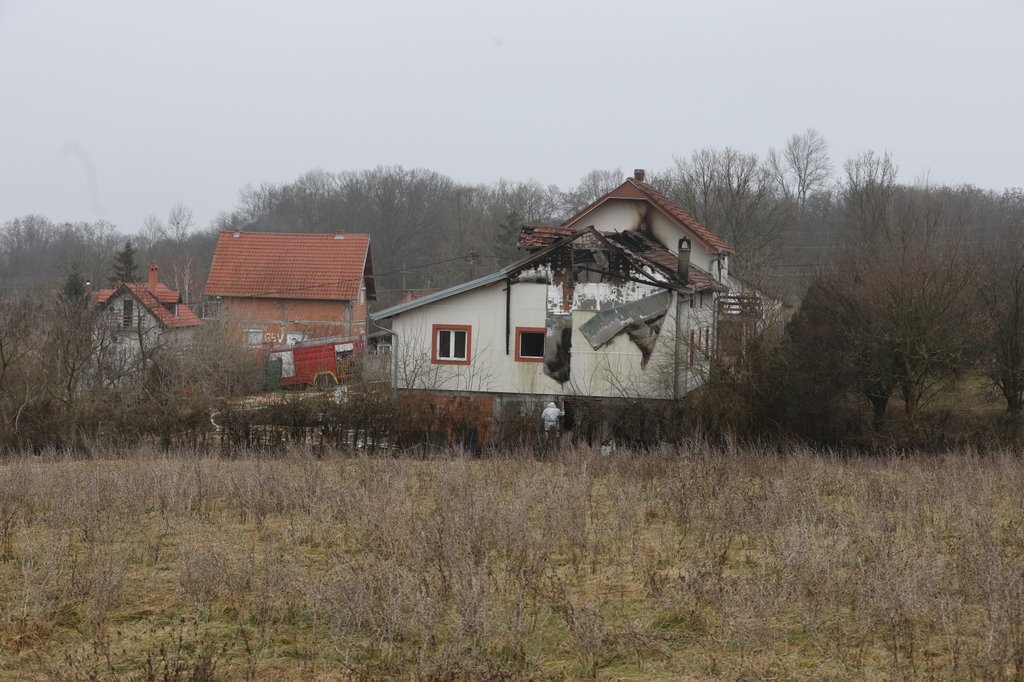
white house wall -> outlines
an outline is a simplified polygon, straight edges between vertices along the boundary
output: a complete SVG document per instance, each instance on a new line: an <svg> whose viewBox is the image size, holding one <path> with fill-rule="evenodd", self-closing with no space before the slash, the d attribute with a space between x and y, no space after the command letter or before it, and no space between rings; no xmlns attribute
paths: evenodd
<svg viewBox="0 0 1024 682"><path fill-rule="evenodd" d="M394 351L399 388L543 395L585 395L599 397L672 398L676 354L675 295L646 368L641 368L642 352L623 332L595 351L578 328L595 314L595 306L588 310L574 310L569 380L562 384L545 374L542 363L515 361L516 327L545 328L548 306L561 302L561 297L550 295L548 283L518 283L512 285L508 324L510 332L506 354L506 283L499 282L404 312L390 320L397 336ZM433 325L471 326L469 365L436 364L431 361ZM689 364L689 328L702 326L713 327L713 307L709 293L705 309L691 308L687 299L683 301L684 323L680 332L680 363ZM703 381L707 364L702 354L683 382L689 390ZM576 304L608 294L594 287L577 285ZM629 286L628 301L659 290L655 287Z"/></svg>
<svg viewBox="0 0 1024 682"><path fill-rule="evenodd" d="M164 329L154 315L150 312L136 299L125 291L120 291L109 300L103 314L103 322L105 327L116 339L122 359L126 362L136 362L143 354L143 348L148 353L160 348L186 349L190 346L194 335L195 327ZM130 328L123 325L123 306L126 299L133 300L133 316Z"/></svg>

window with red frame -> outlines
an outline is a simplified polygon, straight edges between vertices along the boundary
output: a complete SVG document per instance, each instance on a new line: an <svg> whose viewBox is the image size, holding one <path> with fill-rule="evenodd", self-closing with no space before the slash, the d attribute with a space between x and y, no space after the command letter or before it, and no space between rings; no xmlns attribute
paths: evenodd
<svg viewBox="0 0 1024 682"><path fill-rule="evenodd" d="M542 362L544 358L545 328L523 327L516 327L516 335L515 360L518 362Z"/></svg>
<svg viewBox="0 0 1024 682"><path fill-rule="evenodd" d="M433 325L432 332L432 362L440 364L469 364L471 355L471 327L467 325Z"/></svg>

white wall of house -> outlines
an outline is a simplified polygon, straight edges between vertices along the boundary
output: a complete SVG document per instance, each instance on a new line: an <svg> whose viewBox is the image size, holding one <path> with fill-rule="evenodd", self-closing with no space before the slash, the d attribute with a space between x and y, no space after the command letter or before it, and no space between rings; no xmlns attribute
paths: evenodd
<svg viewBox="0 0 1024 682"><path fill-rule="evenodd" d="M126 291L122 290L112 296L103 312L102 323L106 331L114 336L122 358L126 360L134 360L159 348L183 349L188 347L192 340L195 327L164 329L158 320L137 300ZM131 318L125 317L125 301L131 301Z"/></svg>
<svg viewBox="0 0 1024 682"><path fill-rule="evenodd" d="M674 293L648 364L642 366L642 351L624 332L595 350L579 328L599 311L621 302L637 300L664 290L631 282L618 286L599 282L575 282L571 299L572 335L569 379L562 384L545 374L543 362L516 360L516 328L544 329L549 311L560 312L565 300L560 283L513 283L510 300L506 299L506 283L502 281L417 307L383 322L397 333L393 356L398 369L398 388L541 395L666 398L684 394L703 384L709 374L710 358L716 350L716 293L709 291L691 296ZM645 200L611 199L577 220L572 227L591 225L603 232L637 229L645 222L652 236L670 251L676 253L679 239L687 236L691 242L691 262L727 283L727 261L722 257L723 268L716 267L720 257L711 253L705 244ZM432 348L437 325L470 328L470 356L467 364L438 364ZM542 266L535 274L551 282L551 273Z"/></svg>
<svg viewBox="0 0 1024 682"><path fill-rule="evenodd" d="M549 303L549 285L541 283L513 283L509 311L510 334L506 353L506 283L499 282L407 311L389 320L398 337L393 352L398 368L398 388L404 388L542 395L583 395L601 397L630 397L671 398L675 389L676 351L675 296L648 364L641 368L642 351L623 332L595 351L578 328L596 312L574 310L569 381L561 384L544 373L542 362L516 360L516 328L544 329ZM707 373L707 359L699 347L691 365L690 329L701 335L713 332L713 306L709 292L705 308L690 307L687 297L683 301L683 324L680 330L679 363L684 391L700 385ZM435 325L470 328L469 364L439 364L433 356L432 344ZM707 339L707 347L714 348L714 338Z"/></svg>

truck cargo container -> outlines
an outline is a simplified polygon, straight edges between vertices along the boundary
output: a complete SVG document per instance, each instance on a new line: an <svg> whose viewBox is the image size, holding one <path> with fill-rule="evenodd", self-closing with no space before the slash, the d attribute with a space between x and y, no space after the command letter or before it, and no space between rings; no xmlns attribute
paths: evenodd
<svg viewBox="0 0 1024 682"><path fill-rule="evenodd" d="M351 380L353 363L358 353L362 352L364 345L363 339L347 337L329 337L317 339L313 339L285 346L273 347L267 357L268 379L270 389L281 388L302 388L313 386L324 389L346 384Z"/></svg>

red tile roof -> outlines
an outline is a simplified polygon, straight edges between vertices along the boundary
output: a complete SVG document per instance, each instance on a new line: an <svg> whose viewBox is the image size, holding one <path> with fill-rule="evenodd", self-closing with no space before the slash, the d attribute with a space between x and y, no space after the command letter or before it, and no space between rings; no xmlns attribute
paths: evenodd
<svg viewBox="0 0 1024 682"><path fill-rule="evenodd" d="M369 236L364 234L328 234L251 232L221 231L204 294L217 296L300 299L356 300L365 272L371 272L369 261ZM373 298L372 280L367 283L368 295Z"/></svg>
<svg viewBox="0 0 1024 682"><path fill-rule="evenodd" d="M570 228L580 222L582 218L609 199L646 199L667 216L693 235L713 252L735 253L734 249L667 197L652 186L629 177L622 185L603 195L558 226L523 226L549 230ZM530 243L524 243L522 232L519 245L529 248L535 248ZM541 230L538 234L544 234Z"/></svg>
<svg viewBox="0 0 1024 682"><path fill-rule="evenodd" d="M105 304L117 293L123 289L128 290L160 323L163 327L168 329L189 327L201 325L201 321L187 305L179 303L181 297L179 292L159 283L154 291L151 291L146 283L124 283L118 282L113 289L106 289L98 291L97 304ZM177 315L173 312L176 305Z"/></svg>
<svg viewBox="0 0 1024 682"><path fill-rule="evenodd" d="M152 292L158 301L167 304L178 303L182 300L179 292L161 283L157 283L155 291ZM102 303L106 301L108 297L114 293L117 289L104 289L99 291L97 302ZM129 285L132 286L146 286L145 282L138 285Z"/></svg>
<svg viewBox="0 0 1024 682"><path fill-rule="evenodd" d="M529 249L539 248L550 245L559 239L568 236L572 234L574 230L570 227L524 224L522 227L519 238L519 246Z"/></svg>

